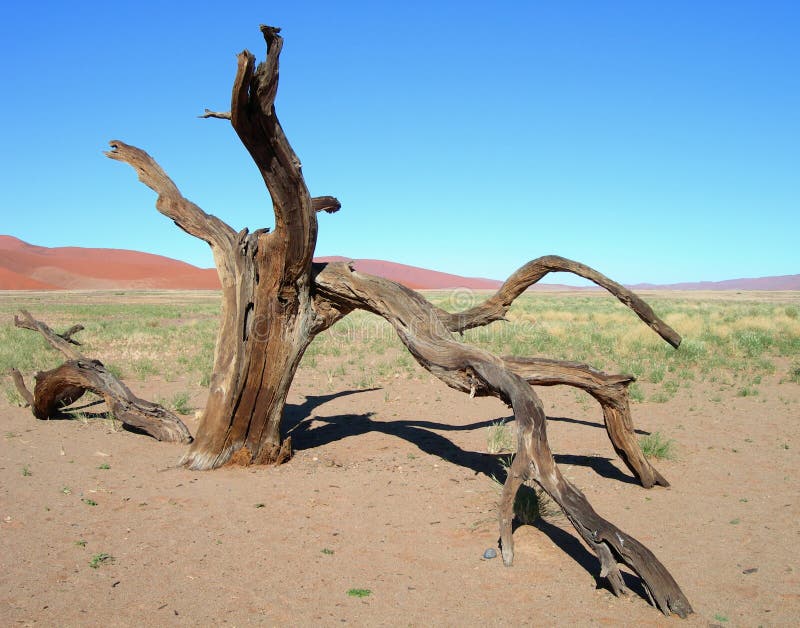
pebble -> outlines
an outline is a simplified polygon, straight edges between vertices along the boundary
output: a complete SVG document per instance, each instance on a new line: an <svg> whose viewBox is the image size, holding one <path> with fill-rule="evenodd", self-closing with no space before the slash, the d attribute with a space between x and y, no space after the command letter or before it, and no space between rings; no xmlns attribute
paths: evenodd
<svg viewBox="0 0 800 628"><path fill-rule="evenodd" d="M493 548L487 548L483 554L483 558L486 559L492 559L496 557L497 553L495 549Z"/></svg>

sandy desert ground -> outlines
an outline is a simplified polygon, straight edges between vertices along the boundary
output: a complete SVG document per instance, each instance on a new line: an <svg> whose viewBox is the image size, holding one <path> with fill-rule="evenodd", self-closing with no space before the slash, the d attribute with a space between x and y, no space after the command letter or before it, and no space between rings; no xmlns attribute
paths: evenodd
<svg viewBox="0 0 800 628"><path fill-rule="evenodd" d="M760 383L758 396L740 396L703 381L679 390L668 403L641 402L633 406L634 422L642 433L659 431L674 439L676 458L653 463L672 484L670 488L641 489L614 453L603 428L601 410L590 399L560 388L539 389L549 416L549 438L561 468L602 515L647 545L667 565L695 608L689 619L665 618L649 604L635 577L628 597L615 598L596 578L600 567L563 516L552 516L515 530L516 558L513 568L482 555L498 541L496 505L500 490L489 476L497 471L497 457L487 454L487 428L510 413L494 399L469 399L428 376L391 376L366 387L331 383L331 366L339 358L327 356L301 366L292 391L286 420L297 452L292 460L277 468L228 467L212 472L192 472L175 466L183 448L119 430L109 420L35 420L29 410L0 401L0 610L3 625L100 626L289 625L448 626L551 625L792 626L800 621L800 385L783 379L788 361ZM138 395L156 400L189 389L193 407L203 407L204 391L193 381L159 376L128 382ZM371 591L366 597L347 595L353 588ZM198 420L189 415L186 423L194 433Z"/></svg>

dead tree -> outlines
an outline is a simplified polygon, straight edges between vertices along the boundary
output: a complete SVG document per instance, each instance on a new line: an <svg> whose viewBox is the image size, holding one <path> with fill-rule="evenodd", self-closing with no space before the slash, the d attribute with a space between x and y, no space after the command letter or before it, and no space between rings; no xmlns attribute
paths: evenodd
<svg viewBox="0 0 800 628"><path fill-rule="evenodd" d="M110 412L126 426L148 434L158 440L185 443L190 443L192 438L184 423L175 415L160 405L137 397L124 383L106 369L100 361L85 357L72 346L81 344L71 336L84 328L77 324L62 334L57 334L43 322L34 319L29 312L22 310L21 317L14 316L15 326L39 332L52 347L65 355L68 360L55 369L38 372L34 375L35 385L33 393L26 387L21 373L16 369L12 369L11 374L18 391L30 406L35 417L42 420L59 417L63 408L77 401L88 390L103 398Z"/></svg>
<svg viewBox="0 0 800 628"><path fill-rule="evenodd" d="M626 591L617 562L627 563L641 578L660 611L686 616L692 609L674 579L648 549L597 514L580 491L562 476L549 449L543 408L531 385L565 384L585 389L601 403L610 438L626 463L645 486L667 483L643 457L633 434L626 388L632 377L607 375L580 364L540 359L502 358L455 340L453 333L501 319L517 295L551 271L568 271L587 277L611 292L672 345L677 346L681 338L631 292L588 267L559 257L543 257L524 266L482 305L456 315L437 309L419 294L396 283L354 271L347 263L313 264L317 232L317 211L337 212L340 203L333 197L311 198L304 181L300 162L283 133L274 108L282 39L277 28L261 26L267 46L267 59L256 67L254 56L246 50L239 54L230 112L206 112L202 117L228 119L257 166L271 195L275 217L275 230L237 231L182 196L176 185L145 151L115 140L106 155L133 166L142 182L157 193L156 208L188 233L207 242L212 250L222 286L221 324L217 340L208 401L195 439L182 461L190 469L212 469L231 461L247 464L280 463L291 456L291 441L281 435L281 420L288 390L304 352L314 337L356 308L372 312L388 320L419 364L453 388L474 395L493 395L512 407L518 426L518 452L507 478L502 497L500 522L504 562L510 565L513 557L511 526L515 493L526 478L533 478L561 506L583 539L597 553L614 594Z"/></svg>

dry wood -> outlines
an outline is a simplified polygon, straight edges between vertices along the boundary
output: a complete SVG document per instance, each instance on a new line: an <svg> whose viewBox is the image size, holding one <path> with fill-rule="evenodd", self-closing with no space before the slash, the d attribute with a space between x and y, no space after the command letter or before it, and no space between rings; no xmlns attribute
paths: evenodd
<svg viewBox="0 0 800 628"><path fill-rule="evenodd" d="M52 370L38 372L34 375L35 385L33 392L29 391L20 372L13 368L12 376L19 392L31 407L34 415L40 419L50 419L61 415L62 409L76 401L88 390L103 398L113 416L127 426L142 431L161 441L190 443L192 438L184 423L176 416L158 404L137 397L117 378L106 370L100 361L86 358L71 346L76 343L70 336L83 327L76 325L63 334L57 334L44 323L35 319L29 312L22 310L21 317L13 317L17 327L38 331L52 347L64 354L69 359L60 366Z"/></svg>
<svg viewBox="0 0 800 628"><path fill-rule="evenodd" d="M642 578L654 604L666 614L673 612L683 617L693 610L670 574L648 549L597 514L580 491L561 475L548 445L544 411L531 385L571 385L585 390L601 403L609 435L621 457L645 486L667 483L641 455L631 421L626 388L633 378L601 373L586 365L545 359L502 358L455 340L451 333L501 320L516 297L550 271L568 271L590 279L613 294L672 345L677 347L681 337L660 319L645 302L619 284L583 264L552 255L531 261L511 276L497 293L475 308L454 315L434 307L419 294L394 282L353 271L347 264L311 265L317 234L317 211L337 211L340 203L333 197L310 198L298 161L279 124L274 107L282 40L276 28L261 26L267 46L267 59L257 67L250 51L239 53L229 112L206 111L201 117L229 120L260 172L272 199L275 229L238 232L183 197L175 184L146 152L115 140L107 156L131 164L143 182L157 193L156 208L190 234L207 242L212 248L222 287L222 314L209 397L197 436L182 462L192 469L211 469L231 461L243 463L279 463L291 455L291 439L281 437L280 426L286 395L302 355L314 336L356 308L373 312L390 322L417 362L448 385L471 395L493 395L512 407L518 426L518 453L509 472L502 495L500 525L504 562L510 565L513 558L512 518L514 497L522 482L531 477L551 495L601 561L601 576L607 577L614 594L626 592L617 561L627 564Z"/></svg>
<svg viewBox="0 0 800 628"><path fill-rule="evenodd" d="M300 163L283 132L273 107L278 77L278 59L283 44L276 28L261 26L267 47L267 59L256 68L254 55L247 51L240 52L232 93L230 115L207 111L205 117L228 118L258 168L272 197L276 225L272 233L264 229L249 233L246 229L237 234L230 227L184 198L156 162L142 150L113 140L107 156L131 164L141 180L158 194L157 208L187 232L206 241L212 248L222 287L222 311L208 401L194 442L182 462L192 469L216 468L232 458L241 463L278 463L291 457L291 441L281 438L280 424L288 390L303 354L316 332L325 326L326 314L318 316L312 306L310 267L317 236L316 211L336 212L340 205L334 197L311 199L302 176Z"/></svg>
<svg viewBox="0 0 800 628"><path fill-rule="evenodd" d="M569 385L586 391L599 402L602 408L606 428L614 449L646 489L655 485L670 486L667 481L644 456L636 438L629 405L628 386L636 379L630 375L609 375L596 370L589 366L572 362L534 358L521 358L507 357L506 365L533 385ZM680 335L654 313L651 307L634 293L596 270L578 262L557 256L545 256L531 261L520 268L490 297L480 304L462 312L450 313L436 307L437 315L449 331L458 332L503 320L513 301L529 287L551 272L569 272L588 279L608 291L635 312L637 316L674 347L679 347L681 340Z"/></svg>
<svg viewBox="0 0 800 628"><path fill-rule="evenodd" d="M509 277L495 294L481 304L459 313L453 314L438 309L439 314L449 331L461 331L503 319L513 301L529 287L551 272L569 272L585 278L604 288L630 308L659 335L676 348L680 345L681 337L668 325L655 314L650 306L635 294L623 286L595 270L581 263L557 256L544 256L528 262Z"/></svg>
<svg viewBox="0 0 800 628"><path fill-rule="evenodd" d="M628 387L636 378L629 375L613 375L604 373L584 364L574 362L536 358L504 357L505 366L525 379L529 384L542 386L567 385L584 390L600 403L602 410L606 429L615 450L624 462L646 489L656 485L669 486L669 482L658 472L644 456L636 436L630 410Z"/></svg>
<svg viewBox="0 0 800 628"><path fill-rule="evenodd" d="M537 365L541 372L548 366L561 378L564 364L529 361L506 361L476 347L459 343L453 339L430 303L418 294L398 284L382 278L356 272L343 262L318 266L315 281L319 294L333 302L375 313L388 321L419 364L453 388L474 394L491 394L512 406L517 424L518 447L504 487L500 510L501 546L504 562L509 566L513 559L512 523L514 498L522 482L531 477L558 503L577 530L601 561L601 576L607 577L614 594L624 594L626 590L617 562L621 560L641 577L655 604L666 614L675 613L682 617L692 612L690 604L668 571L646 547L598 515L581 492L563 477L555 462L547 440L545 415L540 401L526 380L515 371L530 369L530 377L535 378ZM599 373L574 364L573 378L601 379ZM581 384L588 389L599 391L602 387L593 382ZM539 383L564 383L539 377Z"/></svg>

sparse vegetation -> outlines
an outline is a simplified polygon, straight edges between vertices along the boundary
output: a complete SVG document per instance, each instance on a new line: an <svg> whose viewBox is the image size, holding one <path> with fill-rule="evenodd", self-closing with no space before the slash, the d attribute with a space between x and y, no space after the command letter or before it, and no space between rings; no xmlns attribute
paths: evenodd
<svg viewBox="0 0 800 628"><path fill-rule="evenodd" d="M515 442L510 428L506 422L498 421L487 427L487 451L491 454L498 454L506 452L511 452L515 450Z"/></svg>
<svg viewBox="0 0 800 628"><path fill-rule="evenodd" d="M10 405L14 406L21 407L25 405L25 401L14 386L4 386L4 394L7 401Z"/></svg>
<svg viewBox="0 0 800 628"><path fill-rule="evenodd" d="M158 374L159 371L154 362L148 358L144 358L135 362L132 367L133 370L140 380L145 380L150 376Z"/></svg>
<svg viewBox="0 0 800 628"><path fill-rule="evenodd" d="M514 516L521 524L530 525L541 517L558 517L563 515L562 510L553 502L551 498L532 481L528 481L520 487L515 499L514 508ZM516 443L513 437L511 428L508 423L495 422L487 430L487 448L491 454L506 452L510 453L499 457L501 465L507 473L513 459L513 454L516 450ZM500 478L492 476L492 480L497 484L498 489L502 489L503 483Z"/></svg>
<svg viewBox="0 0 800 628"><path fill-rule="evenodd" d="M630 373L639 379L629 388L631 401L664 403L695 382L719 382L733 394L746 388L749 397L756 377L775 373L777 359L792 359L784 380L800 384L800 320L798 304L777 301L755 301L729 297L712 300L657 295L647 297L653 306L685 339L677 352L663 343L653 332L640 324L628 309L606 294L534 294L520 296L507 316L508 320L465 332L464 340L500 354L541 355L589 363L604 370ZM14 366L25 372L56 367L59 359L37 335L20 333L13 326L12 317L21 307L40 308L46 299L48 323L55 328L80 322L87 327L81 338L86 342L85 353L98 356L112 373L137 379L185 377L205 388L210 382L219 304L217 296L188 294L181 304L151 302L136 293L125 294L121 302L84 302L37 296L0 300L0 373ZM427 376L400 344L389 324L374 315L358 310L315 338L300 367L327 374L328 383L365 388L378 386L394 378L422 378ZM167 405L182 414L192 413L188 391L177 393ZM438 291L425 294L438 306L453 310L451 292ZM14 386L4 384L5 399L14 406L23 403Z"/></svg>
<svg viewBox="0 0 800 628"><path fill-rule="evenodd" d="M123 372L121 368L114 364L104 364L106 370L120 380L123 376Z"/></svg>
<svg viewBox="0 0 800 628"><path fill-rule="evenodd" d="M98 569L101 565L113 563L116 559L111 555L102 551L101 553L94 554L89 562L89 566L93 569Z"/></svg>
<svg viewBox="0 0 800 628"><path fill-rule="evenodd" d="M647 458L672 460L675 458L674 443L673 439L666 439L659 431L645 436L643 436L639 441L642 451Z"/></svg>
<svg viewBox="0 0 800 628"><path fill-rule="evenodd" d="M190 396L188 392L184 391L180 391L175 393L171 399L159 399L158 403L164 407L168 408L181 415L189 415L194 409L189 402Z"/></svg>
<svg viewBox="0 0 800 628"><path fill-rule="evenodd" d="M347 596L362 598L370 596L373 592L369 589L357 588L352 588L347 591Z"/></svg>

